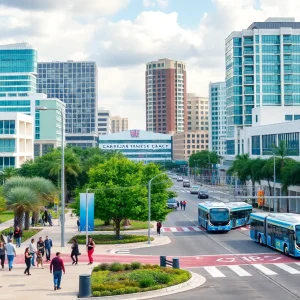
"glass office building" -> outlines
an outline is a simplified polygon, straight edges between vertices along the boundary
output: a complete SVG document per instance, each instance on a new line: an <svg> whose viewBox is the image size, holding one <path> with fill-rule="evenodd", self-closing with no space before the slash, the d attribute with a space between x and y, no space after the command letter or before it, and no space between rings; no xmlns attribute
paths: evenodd
<svg viewBox="0 0 300 300"><path fill-rule="evenodd" d="M210 134L209 143L209 147L210 151L216 151L220 156L224 156L226 152L226 82L216 82L214 83L210 83L209 88L209 108L210 106L209 115L209 126L210 126L209 130Z"/></svg>
<svg viewBox="0 0 300 300"><path fill-rule="evenodd" d="M97 67L95 62L80 62L68 61L66 62L44 62L38 63L37 92L48 94L48 97L57 98L64 102L66 106L66 144L85 147L96 146L97 142Z"/></svg>
<svg viewBox="0 0 300 300"><path fill-rule="evenodd" d="M234 32L226 39L226 127L226 155L236 155L242 152L238 137L239 131L245 127L252 125L252 109L257 107L270 106L282 107L282 113L284 113L284 107L291 106L300 106L300 22L295 22L294 18L270 18L263 22L254 22L245 30Z"/></svg>

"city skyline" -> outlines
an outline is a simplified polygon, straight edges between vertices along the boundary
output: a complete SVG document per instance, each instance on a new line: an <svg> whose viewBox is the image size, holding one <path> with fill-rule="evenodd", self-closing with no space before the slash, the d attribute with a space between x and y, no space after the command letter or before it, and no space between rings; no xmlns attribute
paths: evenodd
<svg viewBox="0 0 300 300"><path fill-rule="evenodd" d="M25 41L33 45L39 51L38 61L88 60L97 62L99 77L99 105L113 111L115 115L125 115L130 119L132 128L145 128L144 63L164 57L184 61L187 65L187 92L196 94L203 97L208 97L208 83L225 80L224 40L233 31L245 28L254 21L263 21L269 17L292 17L300 7L296 0L291 0L288 4L280 1L263 0L259 2L254 0L226 1L185 1L185 6L180 0L108 1L91 1L83 5L83 1L77 1L75 6L70 0L62 4L58 1L26 2L26 6L22 1L1 1L1 16L3 20L3 28L0 34L0 44L4 44ZM176 48L171 46L176 41Z"/></svg>

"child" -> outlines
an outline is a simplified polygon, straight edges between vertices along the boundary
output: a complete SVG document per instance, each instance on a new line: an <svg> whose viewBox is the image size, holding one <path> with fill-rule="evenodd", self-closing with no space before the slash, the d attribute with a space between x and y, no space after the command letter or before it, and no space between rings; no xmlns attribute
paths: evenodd
<svg viewBox="0 0 300 300"><path fill-rule="evenodd" d="M42 254L39 250L37 253L36 264L37 262L37 268L38 268L40 264L41 266L41 268L44 269L43 264Z"/></svg>

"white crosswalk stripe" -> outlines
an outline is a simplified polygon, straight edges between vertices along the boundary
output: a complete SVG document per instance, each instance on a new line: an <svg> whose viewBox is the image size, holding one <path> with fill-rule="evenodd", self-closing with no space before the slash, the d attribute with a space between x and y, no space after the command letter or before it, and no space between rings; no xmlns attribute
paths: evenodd
<svg viewBox="0 0 300 300"><path fill-rule="evenodd" d="M128 255L130 254L130 250L126 249L119 249L121 250L117 250L116 249L115 254L119 254Z"/></svg>
<svg viewBox="0 0 300 300"><path fill-rule="evenodd" d="M277 273L264 266L260 264L253 264L252 266L254 267L266 275L278 275Z"/></svg>
<svg viewBox="0 0 300 300"><path fill-rule="evenodd" d="M241 266L235 265L231 265L227 267L231 268L230 269L238 275L242 277L247 276L252 276L252 275L240 267Z"/></svg>
<svg viewBox="0 0 300 300"><path fill-rule="evenodd" d="M215 267L211 266L207 266L209 267L204 267L205 270L213 277L218 277L216 278L223 277L227 277L224 274Z"/></svg>
<svg viewBox="0 0 300 300"><path fill-rule="evenodd" d="M287 272L291 274L300 274L300 271L297 270L285 264L281 263L276 263L278 264L273 264L276 266Z"/></svg>

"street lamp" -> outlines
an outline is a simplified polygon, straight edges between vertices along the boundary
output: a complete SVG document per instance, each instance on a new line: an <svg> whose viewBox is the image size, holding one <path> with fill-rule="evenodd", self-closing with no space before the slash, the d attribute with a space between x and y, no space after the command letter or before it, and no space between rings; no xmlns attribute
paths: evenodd
<svg viewBox="0 0 300 300"><path fill-rule="evenodd" d="M60 113L61 119L61 166L61 215L61 247L65 247L65 196L65 189L64 184L65 180L65 176L64 155L64 118L63 113L61 109L53 108L48 108L45 106L36 106L35 110L38 111L45 111L50 110L57 111Z"/></svg>
<svg viewBox="0 0 300 300"><path fill-rule="evenodd" d="M159 176L163 175L165 174L161 173L159 174L158 174L149 180L148 185L148 244L152 243L151 242L150 232L151 214L151 186L152 182L155 178Z"/></svg>
<svg viewBox="0 0 300 300"><path fill-rule="evenodd" d="M273 191L274 195L275 198L276 194L276 186L275 188L276 180L276 159L275 152L273 157L274 159L274 173L273 178L274 176L273 180L274 178L274 185L273 189L274 187L274 193ZM273 204L273 212L275 209L275 199L274 197ZM270 208L270 205L269 206Z"/></svg>

